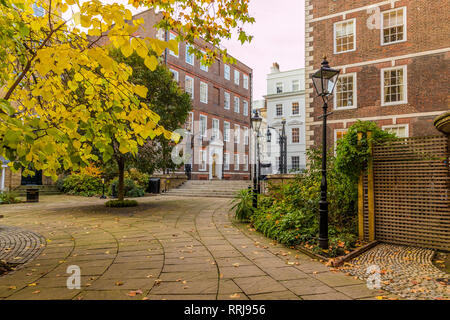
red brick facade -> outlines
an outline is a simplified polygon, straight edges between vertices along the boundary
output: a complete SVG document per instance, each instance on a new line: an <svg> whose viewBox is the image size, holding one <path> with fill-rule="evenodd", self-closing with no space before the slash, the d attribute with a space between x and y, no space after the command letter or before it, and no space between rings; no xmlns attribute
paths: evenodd
<svg viewBox="0 0 450 320"><path fill-rule="evenodd" d="M318 117L322 112L322 102L315 98L310 77L319 68L325 54L332 68L341 69L341 76L352 74L355 79L353 91L353 108L339 108L331 98L328 110L334 112L329 118L328 143L335 143L335 129L346 129L358 119L374 121L380 126L401 127L408 136L415 136L439 134L431 122L437 115L450 108L448 91L450 76L450 27L448 23L450 19L450 0L432 2L423 0L372 1L368 0L306 0L306 62L307 108L307 145L319 144L322 140L321 121ZM391 90L382 78L392 70L399 70L401 66L404 83L401 90L403 98L395 102L386 102L387 98L382 94ZM334 31L344 22L353 21L354 31L349 32L356 38L353 49L343 52L338 52L337 45L339 36ZM398 29L401 34L400 39L391 43L383 43L383 32L388 32L388 13L392 9L401 16L390 20Z"/></svg>

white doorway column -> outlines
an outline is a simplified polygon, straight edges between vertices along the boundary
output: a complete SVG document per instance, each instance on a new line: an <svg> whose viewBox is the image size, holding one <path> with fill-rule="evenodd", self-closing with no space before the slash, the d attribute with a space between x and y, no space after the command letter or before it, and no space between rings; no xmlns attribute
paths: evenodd
<svg viewBox="0 0 450 320"><path fill-rule="evenodd" d="M6 168L8 166L3 165L1 166L1 170L0 187L0 191L5 191L5 184Z"/></svg>

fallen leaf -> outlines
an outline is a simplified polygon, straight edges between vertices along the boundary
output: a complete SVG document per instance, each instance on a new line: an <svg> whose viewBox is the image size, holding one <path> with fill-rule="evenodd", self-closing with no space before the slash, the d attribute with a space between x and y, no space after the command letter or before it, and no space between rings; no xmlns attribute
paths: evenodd
<svg viewBox="0 0 450 320"><path fill-rule="evenodd" d="M118 286L122 286L124 283L122 281L118 281L114 283L116 284L114 285Z"/></svg>
<svg viewBox="0 0 450 320"><path fill-rule="evenodd" d="M32 294L36 294L40 293L40 290L35 290L37 291L32 292Z"/></svg>
<svg viewBox="0 0 450 320"><path fill-rule="evenodd" d="M238 267L241 265L238 263L234 263L233 265L234 267Z"/></svg>
<svg viewBox="0 0 450 320"><path fill-rule="evenodd" d="M15 286L9 286L8 289L12 290L16 290L18 288Z"/></svg>
<svg viewBox="0 0 450 320"><path fill-rule="evenodd" d="M235 299L240 298L240 294L236 293L235 293L231 295L230 294L230 298Z"/></svg>
<svg viewBox="0 0 450 320"><path fill-rule="evenodd" d="M36 283L32 283L28 284L28 286L35 286L38 284Z"/></svg>

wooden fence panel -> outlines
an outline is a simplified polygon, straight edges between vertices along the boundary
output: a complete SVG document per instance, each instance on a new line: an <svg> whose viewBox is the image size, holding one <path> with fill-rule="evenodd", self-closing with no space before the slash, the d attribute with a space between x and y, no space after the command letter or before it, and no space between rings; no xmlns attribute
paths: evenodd
<svg viewBox="0 0 450 320"><path fill-rule="evenodd" d="M393 142L373 146L374 197L375 205L375 236L377 240L400 244L411 245L435 249L450 250L450 230L449 171L449 139L445 136L430 136L398 139ZM368 239L367 216L367 197L365 193L364 214L364 238ZM365 178L365 190L367 183Z"/></svg>

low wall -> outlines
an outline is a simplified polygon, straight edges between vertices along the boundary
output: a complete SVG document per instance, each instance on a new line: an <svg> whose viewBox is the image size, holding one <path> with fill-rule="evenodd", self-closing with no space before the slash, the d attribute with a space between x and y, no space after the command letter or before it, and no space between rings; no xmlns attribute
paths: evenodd
<svg viewBox="0 0 450 320"><path fill-rule="evenodd" d="M160 180L160 188L161 192L165 192L178 187L182 184L187 181L187 176L184 174L174 173L176 174L170 174L152 175L151 178L159 178Z"/></svg>
<svg viewBox="0 0 450 320"><path fill-rule="evenodd" d="M267 194L269 190L270 185L275 185L284 184L294 180L297 175L295 174L274 174L272 175L268 175L266 178L267 180L261 182L261 193L263 194Z"/></svg>

